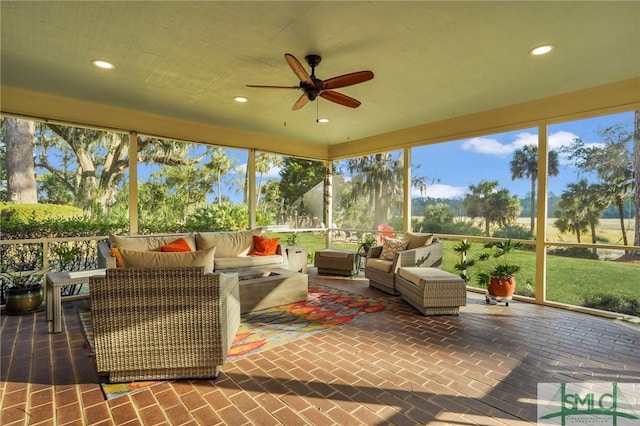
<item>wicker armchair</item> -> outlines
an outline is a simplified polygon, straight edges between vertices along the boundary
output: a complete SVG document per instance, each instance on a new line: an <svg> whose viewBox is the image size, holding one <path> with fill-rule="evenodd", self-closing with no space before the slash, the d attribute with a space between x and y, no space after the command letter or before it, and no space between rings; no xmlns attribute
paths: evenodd
<svg viewBox="0 0 640 426"><path fill-rule="evenodd" d="M394 295L400 294L396 288L396 276L397 272L400 267L438 267L442 264L443 250L443 245L439 240L435 239L431 244L407 250L396 252L393 260L387 260L379 259L382 251L382 246L377 246L370 248L367 258L367 262L365 268L365 277L369 279L369 285L373 287Z"/></svg>
<svg viewBox="0 0 640 426"><path fill-rule="evenodd" d="M240 309L238 279L238 274L203 273L203 268L116 268L106 270L106 277L90 277L92 318L97 369L100 374L108 374L110 382L126 382L140 380L217 377L221 366L223 365L240 323Z"/></svg>

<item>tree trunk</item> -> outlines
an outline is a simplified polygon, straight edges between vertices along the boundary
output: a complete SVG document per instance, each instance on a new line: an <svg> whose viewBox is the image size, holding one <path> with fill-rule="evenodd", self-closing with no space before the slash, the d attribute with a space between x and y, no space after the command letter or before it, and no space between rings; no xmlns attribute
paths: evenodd
<svg viewBox="0 0 640 426"><path fill-rule="evenodd" d="M616 195L615 199L615 203L617 207L618 211L619 219L622 235L623 241L623 245L627 246L628 244L628 240L624 222L624 201L622 197L618 195Z"/></svg>
<svg viewBox="0 0 640 426"><path fill-rule="evenodd" d="M591 236L592 242L594 245L597 241L596 240L596 223L592 221L590 224ZM593 254L597 254L597 248L593 247L595 248L592 248L592 252Z"/></svg>
<svg viewBox="0 0 640 426"><path fill-rule="evenodd" d="M640 246L640 111L635 111L633 145L634 149L633 166L635 177L635 227L634 246ZM640 257L640 252L636 254Z"/></svg>
<svg viewBox="0 0 640 426"><path fill-rule="evenodd" d="M388 210L387 201L384 197L384 192L381 187L383 185L380 183L375 183L374 202L374 228L381 224L388 224Z"/></svg>
<svg viewBox="0 0 640 426"><path fill-rule="evenodd" d="M34 122L10 118L6 118L4 128L4 137L6 145L7 175L7 180L8 199L14 203L31 204L37 204L37 190L35 176L34 151L34 146L35 126Z"/></svg>
<svg viewBox="0 0 640 426"><path fill-rule="evenodd" d="M532 176L531 181L530 207L530 216L531 214L530 223L530 229L532 233L534 232L535 222L535 216L536 200L535 196L536 186L536 177Z"/></svg>

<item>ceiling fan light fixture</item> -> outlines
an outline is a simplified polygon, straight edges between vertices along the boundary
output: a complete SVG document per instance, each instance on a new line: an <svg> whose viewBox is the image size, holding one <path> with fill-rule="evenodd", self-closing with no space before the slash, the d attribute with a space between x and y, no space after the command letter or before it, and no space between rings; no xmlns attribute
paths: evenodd
<svg viewBox="0 0 640 426"><path fill-rule="evenodd" d="M238 96L234 98L234 102L235 101L239 103L244 103L248 102L248 98L240 96Z"/></svg>
<svg viewBox="0 0 640 426"><path fill-rule="evenodd" d="M94 65L99 68L109 70L116 68L113 64L107 61L98 59L95 59L90 62Z"/></svg>
<svg viewBox="0 0 640 426"><path fill-rule="evenodd" d="M553 50L554 49L554 45L549 44L545 44L545 45L536 46L529 51L529 54L533 56L539 56L547 54Z"/></svg>

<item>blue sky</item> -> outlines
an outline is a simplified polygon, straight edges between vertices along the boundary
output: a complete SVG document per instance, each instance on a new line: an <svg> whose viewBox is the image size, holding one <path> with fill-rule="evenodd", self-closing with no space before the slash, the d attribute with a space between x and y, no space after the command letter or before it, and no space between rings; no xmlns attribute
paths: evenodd
<svg viewBox="0 0 640 426"><path fill-rule="evenodd" d="M412 162L414 166L414 174L425 176L435 182L428 187L425 196L437 198L463 198L470 184L476 184L483 179L499 181L499 186L507 188L514 194L524 198L530 191L530 181L526 179L511 180L510 163L514 152L528 144L537 144L537 127L510 132L421 147L412 149ZM548 129L548 143L550 148L557 150L561 147L570 144L577 136L590 145L602 142L598 130L616 123L625 123L631 126L633 122L633 112L624 113L552 125ZM564 157L560 156L560 174L549 179L549 191L559 195L568 183L576 181L578 172ZM415 188L412 196L417 197L422 196ZM416 170L415 165L421 165Z"/></svg>

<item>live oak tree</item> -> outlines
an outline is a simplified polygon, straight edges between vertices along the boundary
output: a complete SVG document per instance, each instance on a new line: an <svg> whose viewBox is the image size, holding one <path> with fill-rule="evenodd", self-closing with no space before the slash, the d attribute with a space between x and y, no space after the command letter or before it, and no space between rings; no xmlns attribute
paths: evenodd
<svg viewBox="0 0 640 426"><path fill-rule="evenodd" d="M72 203L82 208L88 217L106 214L117 198L117 194L126 188L126 172L129 166L129 138L127 134L66 126L53 123L36 123L28 121L34 128L35 144L35 167L45 171L39 175L39 192L44 201L58 203ZM184 167L183 174L187 174L189 168L202 162L205 156L211 153L212 147L201 157L188 157L189 144L183 142L140 136L138 140L137 161L143 163L152 163L168 166ZM34 148L18 150L27 144L15 144L17 133L11 131L11 119L3 118L3 129L8 122L10 133L2 132L5 138L7 159L18 156L23 162L30 158L34 161ZM226 171L227 163L219 156L215 156L203 164L206 174L206 184L210 187ZM178 182L182 179L174 174L167 174L164 178ZM35 181L35 172L32 167L27 174ZM185 178L193 180L193 175ZM20 202L26 202L23 196Z"/></svg>
<svg viewBox="0 0 640 426"><path fill-rule="evenodd" d="M35 127L33 122L29 121L12 118L5 118L2 125L3 129L2 133L5 144L6 177L7 183L7 199L17 203L30 204L38 203L35 174L34 151L34 147Z"/></svg>
<svg viewBox="0 0 640 426"><path fill-rule="evenodd" d="M600 196L604 196L609 204L613 204L617 207L621 233L624 245L628 245L627 231L624 222L624 200L634 195L637 177L633 174L639 170L634 166L634 156L630 149L631 143L635 136L628 128L620 124L616 124L597 131L602 138L602 144L587 143L577 137L570 146L563 148L569 159L574 161L577 169L583 174L594 173L598 180L598 191ZM640 219L640 212L636 207L636 224ZM637 151L637 143L633 150ZM636 197L636 205L639 197ZM638 118L636 112L636 123Z"/></svg>

